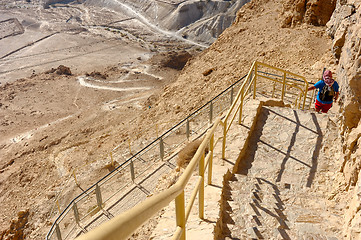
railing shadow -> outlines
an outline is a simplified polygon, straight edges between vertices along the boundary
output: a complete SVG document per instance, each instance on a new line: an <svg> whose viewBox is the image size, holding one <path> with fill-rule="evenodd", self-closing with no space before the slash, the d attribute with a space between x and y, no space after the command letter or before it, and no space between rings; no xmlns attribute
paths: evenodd
<svg viewBox="0 0 361 240"><path fill-rule="evenodd" d="M280 182L282 178L282 176L285 170L285 166L291 155L291 151L295 144L296 138L297 135L299 131L300 125L301 124L297 113L294 109L293 112L294 115L296 120L296 124L294 132L293 132L291 140L287 150L287 152L281 164L281 168L277 177L276 182Z"/></svg>
<svg viewBox="0 0 361 240"><path fill-rule="evenodd" d="M265 124L269 114L268 110L263 108L262 112L260 114L254 130L253 135L250 140L247 147L247 151L246 155L244 159L240 159L243 157L242 151L239 155L236 161L237 162L239 163L237 167L237 171L236 173L243 175L247 175L249 170L252 166L258 146L257 142L259 141L262 134L263 128Z"/></svg>
<svg viewBox="0 0 361 240"><path fill-rule="evenodd" d="M315 113L311 113L312 119L316 127L318 135L316 143L315 149L312 156L312 164L306 186L309 187L311 187L313 180L314 180L317 169L318 163L318 157L321 149L321 145L323 140L323 135L319 124L316 117Z"/></svg>
<svg viewBox="0 0 361 240"><path fill-rule="evenodd" d="M293 117L280 113L269 108L264 107L261 112L247 147L246 155L240 154L237 160L239 163L236 173L243 175L249 175L249 171L255 163L257 152L260 148L261 144L266 149L265 153L272 151L283 157L280 159L273 159L275 166L280 163L279 170L272 169L270 176L266 178L255 172L253 177L257 180L252 191L252 200L248 203L253 212L253 233L259 239L265 239L259 229L268 223L263 223L262 216L265 214L278 220L279 225L277 231L283 239L291 239L287 232L290 228L287 224L288 219L284 212L284 204L280 196L280 191L276 183L281 182L283 178L286 178L285 173L292 174L292 167L287 168L289 161L294 161L303 166L301 176L307 177L307 182L302 181L301 184L305 184L307 187L311 187L316 174L321 147L322 146L323 136L319 122L315 113L311 113L310 118L302 116L296 110L292 110ZM267 128L268 134L272 133L272 126L268 125L266 127L266 122L270 115L275 115L283 120L276 124L286 124L290 123L290 127L295 127L290 131L288 136L284 142L289 146L276 147L276 142L267 141L267 138L260 138ZM269 208L264 204L261 196L263 191L262 186L271 186L267 193L274 198L276 207ZM297 156L297 152L303 151L303 148L297 148L299 144L303 144L309 149L304 156L302 155ZM301 137L312 135L309 142ZM285 188L290 189L292 184L284 183ZM275 138L278 140L277 144L282 144L281 138ZM274 131L275 135L282 133ZM285 131L281 128L277 130Z"/></svg>
<svg viewBox="0 0 361 240"><path fill-rule="evenodd" d="M241 159L243 154L240 154L237 160L239 163L236 173L244 175L247 175L249 170L252 166L258 148L260 143L283 156L278 174L276 177L276 182L281 182L283 176L286 170L287 161L292 160L297 162L310 169L309 170L306 186L311 187L313 181L317 170L319 156L323 139L322 132L315 113L311 113L312 120L316 129L315 130L301 123L299 116L296 110L293 110L294 119L285 116L268 108L263 108L251 138L248 144L246 156ZM263 129L270 114L276 115L294 124L295 124L294 130L286 151L284 151L277 147L275 147L273 143L261 139ZM306 162L307 156L303 159L300 159L292 154L293 149L297 146L296 139L300 132L301 128L317 136L316 142L314 144L314 148L310 163Z"/></svg>

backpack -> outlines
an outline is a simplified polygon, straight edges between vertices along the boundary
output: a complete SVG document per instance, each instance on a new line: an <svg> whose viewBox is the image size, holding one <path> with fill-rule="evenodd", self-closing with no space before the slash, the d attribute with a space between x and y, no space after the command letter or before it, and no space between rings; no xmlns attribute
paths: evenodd
<svg viewBox="0 0 361 240"><path fill-rule="evenodd" d="M320 94L319 97L321 101L329 102L333 101L334 95L335 97L335 92L333 86L330 87L325 84L325 86L320 90Z"/></svg>

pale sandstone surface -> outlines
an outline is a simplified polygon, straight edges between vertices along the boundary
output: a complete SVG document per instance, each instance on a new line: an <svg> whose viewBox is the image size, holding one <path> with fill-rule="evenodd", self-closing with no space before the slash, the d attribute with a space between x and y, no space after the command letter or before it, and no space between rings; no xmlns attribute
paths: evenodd
<svg viewBox="0 0 361 240"><path fill-rule="evenodd" d="M51 209L54 205L54 197L58 192L65 177L71 174L72 166L76 166L99 158L121 142L125 142L143 136L143 142L147 142L154 135L155 129L148 130L147 126L159 125L158 131L172 126L240 77L245 74L253 61L258 60L304 75L309 81L316 82L320 77L324 66L336 72L335 77L341 84L342 101L340 125L343 132L345 159L337 158L336 168L343 169L347 184L343 184L343 178L336 174L336 183L332 193L335 199L350 202L345 221L345 233L350 240L358 237L360 226L359 172L358 151L357 144L360 136L357 132L358 121L360 117L357 86L358 72L358 24L361 14L354 10L360 7L358 1L351 2L337 1L333 18L337 18L339 11L352 16L339 19L350 23L334 24L339 41L333 45L343 49L334 48L335 56L340 56L338 66L331 53L332 41L326 33L324 26L314 26L305 24L295 25L290 28L282 28L284 13L282 9L284 3L287 10L288 1L270 0L266 1L254 0L239 11L235 23L223 33L213 45L198 56L190 60L175 83L162 87L158 93L139 93L139 97L148 96L146 100L123 103L132 98L114 93L79 87L76 77L58 76L40 74L3 87L1 95L1 115L13 119L7 123L6 117L2 117L2 130L4 135L11 136L14 129L20 134L36 129L31 138L23 138L19 143L2 143L1 152L1 229L8 228L10 219L15 218L20 210L31 209L25 231L29 238L41 238L49 226L47 220ZM96 67L94 70L106 73L115 78L125 71L120 65L116 71L106 67ZM91 179L84 179L83 186L87 186L106 173L107 169L94 169ZM108 105L114 99L120 100L111 111L105 111L98 105ZM62 157L64 172L52 158ZM63 89L59 97L50 91L55 88ZM23 91L18 89L27 90L34 94L21 97ZM211 74L205 76L201 73L213 68ZM24 104L26 96L31 99L29 105ZM44 100L49 98L57 100L50 103ZM159 76L163 71L158 67ZM96 103L87 103L90 99ZM50 109L59 109L56 113ZM8 111L13 108L19 111ZM318 24L325 22L321 19ZM36 115L39 111L41 116Z"/></svg>

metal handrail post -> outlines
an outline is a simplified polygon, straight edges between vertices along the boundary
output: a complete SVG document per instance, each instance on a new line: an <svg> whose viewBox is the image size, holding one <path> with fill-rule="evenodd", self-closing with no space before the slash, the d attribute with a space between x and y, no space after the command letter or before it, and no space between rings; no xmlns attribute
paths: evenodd
<svg viewBox="0 0 361 240"><path fill-rule="evenodd" d="M58 223L56 223L55 228L56 233L57 237L58 240L62 240L61 232L59 227Z"/></svg>
<svg viewBox="0 0 361 240"><path fill-rule="evenodd" d="M301 109L302 99L303 93L301 92L297 95L296 99L297 97L297 103L296 107L297 109Z"/></svg>
<svg viewBox="0 0 361 240"><path fill-rule="evenodd" d="M79 184L77 180L75 172L76 170L75 168L72 172L73 177L76 185L79 186Z"/></svg>
<svg viewBox="0 0 361 240"><path fill-rule="evenodd" d="M307 81L306 82L305 91L303 103L302 110L306 109L305 108L306 102L308 91L308 89L309 85Z"/></svg>
<svg viewBox="0 0 361 240"><path fill-rule="evenodd" d="M111 166L114 167L115 165L112 151L110 152Z"/></svg>
<svg viewBox="0 0 361 240"><path fill-rule="evenodd" d="M136 181L135 180L135 177L134 164L133 160L131 160L129 166L130 164L131 178L132 182Z"/></svg>
<svg viewBox="0 0 361 240"><path fill-rule="evenodd" d="M205 162L205 153L203 150L203 153L202 153L198 168L199 170L199 175L201 178L199 189L199 196L198 201L199 199L199 217L200 219L204 219L204 176L205 168L204 170Z"/></svg>
<svg viewBox="0 0 361 240"><path fill-rule="evenodd" d="M76 222L79 226L80 223L80 220L79 213L76 202L74 200L73 207L74 217Z"/></svg>
<svg viewBox="0 0 361 240"><path fill-rule="evenodd" d="M160 157L163 162L164 159L164 145L163 138L160 138Z"/></svg>
<svg viewBox="0 0 361 240"><path fill-rule="evenodd" d="M239 119L238 124L241 124L242 122L243 107L243 98L242 98L239 110Z"/></svg>
<svg viewBox="0 0 361 240"><path fill-rule="evenodd" d="M284 101L285 90L286 86L286 72L284 72L283 79L283 83L281 96L281 100Z"/></svg>
<svg viewBox="0 0 361 240"><path fill-rule="evenodd" d="M210 105L209 111L209 115L210 125L212 123L213 117L213 102L211 102Z"/></svg>
<svg viewBox="0 0 361 240"><path fill-rule="evenodd" d="M190 125L189 120L187 117L186 126L186 132L187 138L189 141L190 135Z"/></svg>
<svg viewBox="0 0 361 240"><path fill-rule="evenodd" d="M176 216L176 222L177 226L181 228L182 230L181 240L185 240L186 229L185 228L186 221L185 216L185 204L184 195L184 191L182 191L182 193L177 196L175 200Z"/></svg>
<svg viewBox="0 0 361 240"><path fill-rule="evenodd" d="M208 165L208 185L211 185L212 183L212 176L213 160L214 144L214 134L213 134L210 140L209 149L211 155L210 156L209 162Z"/></svg>
<svg viewBox="0 0 361 240"><path fill-rule="evenodd" d="M222 159L225 159L225 154L226 142L227 126L227 121L226 119L223 125L223 134L222 149Z"/></svg>
<svg viewBox="0 0 361 240"><path fill-rule="evenodd" d="M96 196L97 204L100 210L101 208L102 210L102 203L103 205L102 200L102 198L100 188L98 184L96 184L95 193L96 191Z"/></svg>
<svg viewBox="0 0 361 240"><path fill-rule="evenodd" d="M253 71L251 71L250 74L250 76L248 80L248 84L249 86L251 82L253 77ZM251 94L251 88L249 88L248 93Z"/></svg>
<svg viewBox="0 0 361 240"><path fill-rule="evenodd" d="M56 200L56 204L60 215L61 211L59 201L60 200Z"/></svg>
<svg viewBox="0 0 361 240"><path fill-rule="evenodd" d="M255 75L254 76L255 80L254 78L254 86L253 95L253 99L257 98L256 97L256 93L257 83L256 84L257 80L257 78L258 72L257 74L258 68L258 62L256 62L254 66ZM251 80L252 82L252 79Z"/></svg>
<svg viewBox="0 0 361 240"><path fill-rule="evenodd" d="M240 102L239 113L239 119L238 124L241 124L243 111L243 107L244 95L244 90L243 88L241 94L240 98Z"/></svg>

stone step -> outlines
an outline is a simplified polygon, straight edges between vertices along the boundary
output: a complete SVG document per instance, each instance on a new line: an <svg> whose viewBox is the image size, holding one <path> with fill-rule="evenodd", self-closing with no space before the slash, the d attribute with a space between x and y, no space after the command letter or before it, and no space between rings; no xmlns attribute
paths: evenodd
<svg viewBox="0 0 361 240"><path fill-rule="evenodd" d="M228 203L226 225L227 231L225 235L233 239L340 239L340 224L342 220L342 214L338 214L337 210L330 204L326 193L329 188L326 184L329 180L328 169L333 167L327 159L322 158L321 149L324 134L328 120L327 115L319 115L287 108L269 107L262 112L253 137L250 141L248 151L245 157L240 160L240 167L228 183Z"/></svg>

